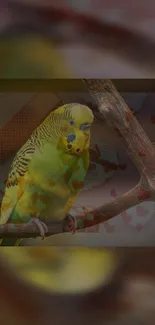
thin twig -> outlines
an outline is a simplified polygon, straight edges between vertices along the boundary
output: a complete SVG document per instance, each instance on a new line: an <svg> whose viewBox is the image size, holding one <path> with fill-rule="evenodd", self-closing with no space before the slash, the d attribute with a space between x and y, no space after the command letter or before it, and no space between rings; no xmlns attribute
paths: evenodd
<svg viewBox="0 0 155 325"><path fill-rule="evenodd" d="M144 201L143 198L139 199L138 198L141 194L141 186L139 185L125 194L115 199L110 201L95 209L87 211L87 209L81 214L76 216L77 222L77 230L79 230L97 225L114 217L134 205L136 205L140 202ZM18 224L13 224L9 223L4 225L0 225L0 238L35 238L40 236L39 230L34 225ZM68 220L65 220L61 222L54 222L48 226L48 231L45 236L49 236L67 232L69 232L70 225ZM54 220L54 215L53 218Z"/></svg>

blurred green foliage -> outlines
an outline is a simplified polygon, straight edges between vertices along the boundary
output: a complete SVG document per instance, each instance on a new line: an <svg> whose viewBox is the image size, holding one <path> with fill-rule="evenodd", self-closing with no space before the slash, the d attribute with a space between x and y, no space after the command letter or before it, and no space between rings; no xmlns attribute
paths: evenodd
<svg viewBox="0 0 155 325"><path fill-rule="evenodd" d="M60 52L52 42L51 40L44 37L40 35L31 33L24 35L10 35L4 36L0 38L0 78L16 79L17 78L62 78L73 77L73 76L63 57Z"/></svg>
<svg viewBox="0 0 155 325"><path fill-rule="evenodd" d="M43 247L2 247L1 251L7 259L14 267L17 274L25 280L46 290L58 292L82 292L88 291L110 281L112 275L116 268L117 264L116 256L108 249L83 248Z"/></svg>

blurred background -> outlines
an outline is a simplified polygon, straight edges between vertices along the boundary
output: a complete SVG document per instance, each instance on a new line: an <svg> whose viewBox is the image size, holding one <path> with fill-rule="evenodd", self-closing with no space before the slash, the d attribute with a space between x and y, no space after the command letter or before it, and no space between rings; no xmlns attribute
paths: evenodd
<svg viewBox="0 0 155 325"><path fill-rule="evenodd" d="M79 324L135 325L154 324L155 306L155 280L154 249L135 248L125 249L99 249L100 246L154 246L154 204L149 202L133 208L97 227L90 228L73 236L66 234L51 237L42 241L38 239L23 241L28 247L0 248L0 323L8 325L32 325L66 324L70 323ZM155 4L152 0L143 1L105 0L65 1L60 0L55 3L49 0L0 0L0 79L12 79L14 85L15 79L86 78L155 78L154 66L155 48L154 30L155 24ZM92 99L84 92L58 92L20 91L16 89L16 92L0 92L0 201L3 195L5 183L11 162L16 152L32 131L52 109L64 101L77 100L92 103ZM96 116L93 128L92 145L92 158L85 188L78 200L75 209L80 209L80 204L92 205L92 196L95 205L120 195L135 185L139 179L137 171L127 156L121 143L107 125ZM154 125L155 121L154 107L155 92L144 91L120 91L130 108L136 111L136 116L151 140L155 141ZM41 247L49 244L58 247ZM97 246L95 248L86 248L86 246ZM38 244L40 247L31 247Z"/></svg>
<svg viewBox="0 0 155 325"><path fill-rule="evenodd" d="M49 238L44 241L36 240L28 240L24 242L28 248L0 248L0 323L8 325L32 325L66 324L74 322L74 324L99 324L132 325L154 324L155 276L154 249L123 249L75 248L67 246L111 246L154 245L154 204L150 202L134 208L100 226L72 236L67 234ZM105 0L65 1L60 0L55 3L49 0L0 0L0 78L13 80L35 78L39 79L56 78L147 78L155 76L154 68L155 46L154 32L155 20L155 4L152 0L143 1ZM41 93L32 89L25 93L20 91L0 92L0 201L2 198L7 176L13 156L32 131L52 109L64 101L74 100L93 102L86 93L47 92ZM124 193L139 181L139 175L125 153L122 145L104 122L96 118L93 128L92 147L92 158L85 188L75 208L80 209L81 202L90 205L91 197L95 198L94 205ZM155 93L144 92L121 92L124 98L131 108L137 112L137 118L153 142L155 141L154 125L155 121L154 110ZM41 247L48 244L62 247Z"/></svg>
<svg viewBox="0 0 155 325"><path fill-rule="evenodd" d="M104 78L147 78L155 76L154 62L155 52L154 25L155 27L155 3L151 0L141 2L116 0L107 1L91 0L84 1L70 0L59 0L54 3L49 0L0 0L0 78L59 78L72 77L99 78L104 76Z"/></svg>
<svg viewBox="0 0 155 325"><path fill-rule="evenodd" d="M0 284L1 288L0 303L0 318L1 324L12 325L16 325L20 324L27 325L47 325L54 323L58 325L72 323L76 325L81 324L89 324L124 325L134 324L132 325L154 324L155 304L155 277L154 248L113 249L75 248L43 248L39 247L19 248L1 248L0 253Z"/></svg>

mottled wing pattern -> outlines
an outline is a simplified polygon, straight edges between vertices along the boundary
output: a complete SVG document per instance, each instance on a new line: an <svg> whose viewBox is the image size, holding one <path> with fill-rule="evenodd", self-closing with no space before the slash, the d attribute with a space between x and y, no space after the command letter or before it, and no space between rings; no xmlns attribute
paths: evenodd
<svg viewBox="0 0 155 325"><path fill-rule="evenodd" d="M89 151L86 151L82 157L82 165L80 166L79 164L75 166L72 166L68 180L68 184L69 183L71 178L72 180L72 188L73 190L71 195L66 204L65 209L65 213L68 213L71 208L72 208L76 201L80 191L84 188L84 182L89 166ZM82 177L79 177L79 171L80 173ZM81 169L82 167L82 171Z"/></svg>
<svg viewBox="0 0 155 325"><path fill-rule="evenodd" d="M2 202L1 209L0 220L0 224L4 224L8 221L11 214L19 199L23 193L24 189L25 182L25 178L28 167L28 165L35 151L35 145L30 138L22 147L18 152L15 157L12 163L11 168L6 185L5 192Z"/></svg>

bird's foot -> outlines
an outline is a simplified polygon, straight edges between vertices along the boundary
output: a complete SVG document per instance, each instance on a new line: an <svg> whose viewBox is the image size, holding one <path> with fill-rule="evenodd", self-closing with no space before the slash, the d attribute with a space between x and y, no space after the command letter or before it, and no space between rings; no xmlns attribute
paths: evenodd
<svg viewBox="0 0 155 325"><path fill-rule="evenodd" d="M70 233L74 234L76 233L77 225L77 220L76 216L74 216L69 213L68 213L65 218L65 222L67 223L67 227L64 227L68 229L69 227L69 232L72 232Z"/></svg>
<svg viewBox="0 0 155 325"><path fill-rule="evenodd" d="M85 206L82 207L82 209L85 217L88 213L90 213L90 208L89 208Z"/></svg>
<svg viewBox="0 0 155 325"><path fill-rule="evenodd" d="M45 235L48 231L48 226L47 228L46 224L41 221L36 217L32 217L30 221L29 220L28 225L32 224L36 224L34 225L38 227L36 228L39 228L40 234L42 238L42 240L44 239Z"/></svg>

